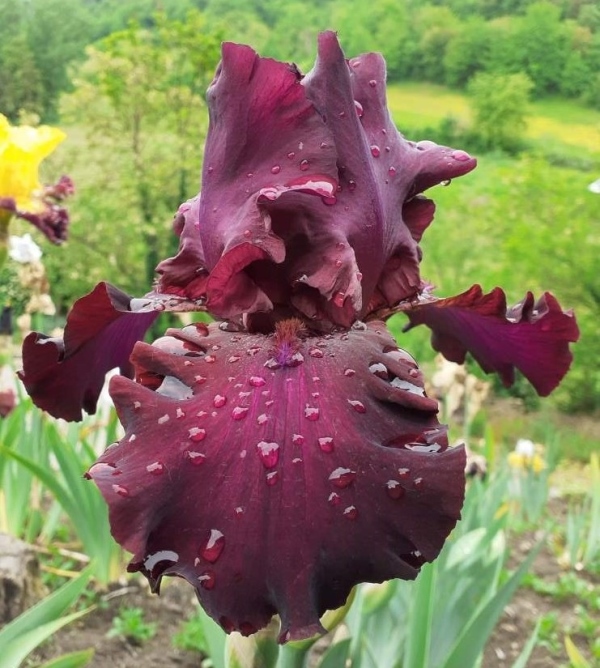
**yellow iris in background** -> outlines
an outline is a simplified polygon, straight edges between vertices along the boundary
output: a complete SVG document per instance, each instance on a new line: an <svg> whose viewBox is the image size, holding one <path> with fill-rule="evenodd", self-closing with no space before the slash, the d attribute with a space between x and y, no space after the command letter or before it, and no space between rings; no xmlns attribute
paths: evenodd
<svg viewBox="0 0 600 668"><path fill-rule="evenodd" d="M41 210L44 206L41 200L36 198L36 194L40 193L42 188L38 175L40 163L65 139L66 135L59 129L47 126L41 126L36 128L28 126L11 126L7 118L0 114L0 197L13 198L16 202L17 208L33 212Z"/></svg>

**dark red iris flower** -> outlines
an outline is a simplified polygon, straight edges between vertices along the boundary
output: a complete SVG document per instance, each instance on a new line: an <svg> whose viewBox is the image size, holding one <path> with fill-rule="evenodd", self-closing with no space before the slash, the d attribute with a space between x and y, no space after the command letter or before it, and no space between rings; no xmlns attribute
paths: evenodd
<svg viewBox="0 0 600 668"><path fill-rule="evenodd" d="M433 186L471 171L477 162L468 154L429 142L410 143L397 131L386 108L384 60L376 53L346 61L334 33L321 34L316 65L305 77L293 66L260 57L249 47L225 43L216 76L209 89L210 128L205 151L202 194L180 207L174 226L181 239L177 256L159 264L156 290L137 300L104 283L73 306L62 341L34 333L25 340L23 380L35 403L54 415L73 420L94 409L107 370L119 366L123 375L112 378L110 390L126 433L88 471L109 504L113 535L133 556L129 570L143 572L157 591L164 575L181 575L195 587L203 607L226 629L249 634L264 626L276 612L281 618L281 640L304 638L322 630L319 615L342 604L355 583L417 576L422 563L435 559L459 517L464 495L464 449L449 448L445 428L436 421L437 403L426 396L421 374L413 358L399 348L382 321L393 313L405 312L412 327L423 323L433 330L433 346L452 361L462 362L469 351L487 372L498 372L508 385L517 367L542 395L551 392L571 365L570 343L579 336L575 321L548 292L536 302L531 294L510 309L500 288L484 295L478 285L451 299L436 299L419 275L420 241L434 214L434 204L420 193ZM162 310L208 310L222 322L170 330L151 346L139 341L158 313Z"/></svg>

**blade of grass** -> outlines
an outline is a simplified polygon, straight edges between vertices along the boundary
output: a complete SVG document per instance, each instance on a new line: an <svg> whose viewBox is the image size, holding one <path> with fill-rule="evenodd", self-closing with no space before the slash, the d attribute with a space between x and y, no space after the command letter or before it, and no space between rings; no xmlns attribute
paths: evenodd
<svg viewBox="0 0 600 668"><path fill-rule="evenodd" d="M435 605L435 587L437 568L437 564L433 563L424 565L415 584L415 594L412 604L412 613L409 618L409 626L406 633L406 645L403 668L423 668L429 665L429 659L431 639L433 613Z"/></svg>
<svg viewBox="0 0 600 668"><path fill-rule="evenodd" d="M69 653L46 662L37 668L82 668L88 665L94 656L95 649L91 648L85 650Z"/></svg>
<svg viewBox="0 0 600 668"><path fill-rule="evenodd" d="M541 624L541 617L537 622L535 627L530 637L524 647L521 653L514 663L512 668L526 668L529 659L537 641Z"/></svg>

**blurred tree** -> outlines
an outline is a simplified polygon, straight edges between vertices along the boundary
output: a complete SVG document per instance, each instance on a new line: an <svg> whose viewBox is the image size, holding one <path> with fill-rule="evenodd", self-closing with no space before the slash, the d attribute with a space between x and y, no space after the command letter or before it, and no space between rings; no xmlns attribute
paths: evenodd
<svg viewBox="0 0 600 668"><path fill-rule="evenodd" d="M475 17L461 24L458 30L448 43L443 63L445 73L444 80L448 85L463 88L476 72L484 70L490 43L490 32L488 24L482 19Z"/></svg>
<svg viewBox="0 0 600 668"><path fill-rule="evenodd" d="M43 101L44 93L41 74L36 65L33 54L28 44L25 34L17 32L14 36L8 36L0 42L0 111L12 121L16 122L21 111L40 115L44 114L44 105Z"/></svg>
<svg viewBox="0 0 600 668"><path fill-rule="evenodd" d="M479 73L469 83L469 90L474 118L473 131L482 148L489 150L498 149L510 152L518 150L521 146L526 128L526 120L528 113L529 94L533 83L523 74L500 75Z"/></svg>
<svg viewBox="0 0 600 668"><path fill-rule="evenodd" d="M69 302L73 292L80 292L82 280L93 284L97 278L86 267L100 267L103 276L137 293L151 284L156 264L175 250L177 241L169 232L171 217L181 202L196 194L202 143L206 127L204 92L213 75L218 58L221 35L208 27L200 12L190 12L184 21L172 21L157 15L152 30L133 25L109 36L87 50L88 59L74 74L74 92L65 98L63 106L64 118L86 129L87 137L79 137L78 153L84 145L87 181L78 183L80 195L73 208L75 218L69 250L72 264L48 261L50 277L59 303ZM104 266L99 266L98 255L106 258Z"/></svg>

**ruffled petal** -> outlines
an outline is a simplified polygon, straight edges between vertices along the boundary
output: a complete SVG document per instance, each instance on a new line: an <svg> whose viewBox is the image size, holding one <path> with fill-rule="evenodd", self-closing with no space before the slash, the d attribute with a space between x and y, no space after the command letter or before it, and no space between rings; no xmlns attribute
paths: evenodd
<svg viewBox="0 0 600 668"><path fill-rule="evenodd" d="M446 431L436 420L437 403L425 396L421 374L412 358L399 349L381 322L333 335L306 337L299 321L284 321L271 336L225 332L212 323L171 330L153 346L137 343L132 357L138 384L119 376L112 379L110 391L126 431L124 438L109 449L89 471L109 505L113 536L134 555L129 570L144 572L156 591L164 574L184 577L195 587L203 607L226 630L249 634L266 625L274 613L281 615L281 640L306 638L321 630L319 616L326 610L341 605L356 582L379 582L393 577L414 578L424 562L434 560L460 514L464 490L464 449L447 449Z"/></svg>
<svg viewBox="0 0 600 668"><path fill-rule="evenodd" d="M50 337L34 332L27 336L23 345L23 370L18 374L35 404L55 417L73 421L82 420L82 409L89 413L95 413L98 398L107 372L118 366L123 374L131 375L129 356L136 341L140 340L157 316L157 310L134 312L130 310L131 298L110 284L100 283L92 292L77 301L68 316L63 339Z"/></svg>
<svg viewBox="0 0 600 668"><path fill-rule="evenodd" d="M183 277L189 282L197 273L203 277L193 282L194 298L205 294L210 312L228 319L247 313L272 311L286 318L291 310L326 330L334 324L347 326L370 311L416 296L421 286L418 241L433 217L433 203L417 196L423 189L471 171L477 162L465 153L427 142L408 142L398 133L387 111L385 92L385 63L379 54L366 54L347 63L334 32L320 35L317 63L304 79L294 66L260 57L249 47L225 43L222 60L208 95L211 122L206 146L201 196L182 212L180 254L159 265L160 290L191 296Z"/></svg>
<svg viewBox="0 0 600 668"><path fill-rule="evenodd" d="M455 297L430 301L406 306L406 314L411 322L408 328L425 323L432 331L432 346L452 362L463 363L468 351L487 373L497 372L507 387L514 382L515 367L526 377L541 396L546 396L558 385L570 367L572 360L569 344L578 340L579 332L574 315L570 311L564 312L556 299L548 291L536 302L530 292L515 306L507 308L505 294L499 287L484 295L480 285L474 285L467 291Z"/></svg>

